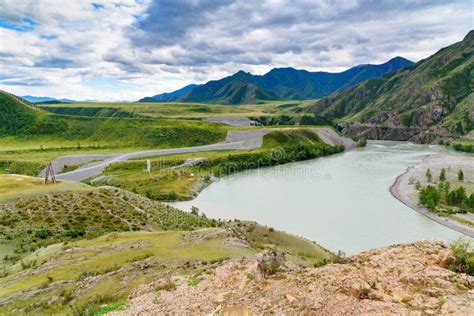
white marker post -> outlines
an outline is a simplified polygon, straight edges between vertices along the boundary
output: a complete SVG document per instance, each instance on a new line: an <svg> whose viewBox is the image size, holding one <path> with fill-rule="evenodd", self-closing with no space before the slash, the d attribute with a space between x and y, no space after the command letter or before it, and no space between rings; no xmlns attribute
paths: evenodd
<svg viewBox="0 0 474 316"><path fill-rule="evenodd" d="M147 172L151 172L151 160L146 160L147 164L147 168L144 170Z"/></svg>

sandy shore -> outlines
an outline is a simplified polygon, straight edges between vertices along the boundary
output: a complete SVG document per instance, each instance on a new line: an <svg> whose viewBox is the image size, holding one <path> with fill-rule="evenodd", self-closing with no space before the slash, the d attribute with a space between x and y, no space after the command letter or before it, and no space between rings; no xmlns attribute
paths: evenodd
<svg viewBox="0 0 474 316"><path fill-rule="evenodd" d="M425 174L429 167L433 175L433 183L438 178L441 168L445 168L448 182L457 180L457 173L459 169L463 170L465 178L464 182L474 182L474 158L470 156L440 155L429 155L420 164L408 168L406 172L396 178L395 183L391 186L390 191L393 196L409 207L423 215L443 225L473 238L474 238L474 228L468 226L452 219L440 216L430 211L426 208L418 204L418 194L414 184L418 180L423 186L428 184ZM410 178L415 180L410 185Z"/></svg>

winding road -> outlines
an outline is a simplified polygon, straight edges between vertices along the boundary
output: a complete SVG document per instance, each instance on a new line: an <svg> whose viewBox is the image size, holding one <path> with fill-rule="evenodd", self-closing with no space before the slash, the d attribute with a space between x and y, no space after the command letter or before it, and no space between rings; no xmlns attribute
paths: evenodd
<svg viewBox="0 0 474 316"><path fill-rule="evenodd" d="M53 169L57 179L64 180L82 181L99 175L104 171L106 167L113 163L127 160L133 158L138 158L163 155L220 150L237 149L253 149L261 147L263 142L263 136L277 129L258 129L256 130L235 130L229 131L224 142L213 144L200 146L179 148L154 150L140 151L119 154L97 155L72 155L59 157L52 162ZM330 145L344 145L346 150L355 148L356 144L353 140L339 135L331 128L308 128L316 133L326 143ZM73 171L62 173L64 166L83 163L92 162ZM44 169L40 174L41 178L46 173Z"/></svg>

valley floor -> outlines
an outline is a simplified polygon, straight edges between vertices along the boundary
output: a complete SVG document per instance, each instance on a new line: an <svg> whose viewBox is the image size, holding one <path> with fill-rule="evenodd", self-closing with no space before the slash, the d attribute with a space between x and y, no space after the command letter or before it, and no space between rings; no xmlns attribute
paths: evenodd
<svg viewBox="0 0 474 316"><path fill-rule="evenodd" d="M421 185L436 185L440 173L442 168L446 168L447 181L454 186L461 186L465 187L468 195L474 191L474 157L470 156L450 155L429 155L419 164L409 168L406 172L398 177L390 189L393 196L414 210L431 219L445 226L474 238L474 214L469 212L465 214L455 213L457 214L444 214L430 211L419 203L419 198L415 183L419 180ZM425 174L428 168L431 171L435 180L428 182ZM461 168L464 173L464 182L457 181L457 173Z"/></svg>
<svg viewBox="0 0 474 316"><path fill-rule="evenodd" d="M80 155L76 156L72 155L60 157L54 160L53 167L56 173L61 172L65 165L69 165L99 160L102 162L82 166L76 170L57 175L59 179L81 181L99 175L109 165L116 162L134 158L138 158L154 156L206 151L215 150L244 149L253 149L261 147L263 142L263 137L277 129L257 129L259 130L236 130L228 132L225 142L202 146L171 149L154 150L133 152L111 155ZM352 149L356 147L356 143L348 138L340 137L332 128L307 128L316 133L327 145L344 145L346 149ZM40 175L44 176L44 169ZM279 130L288 130L286 129L278 129Z"/></svg>

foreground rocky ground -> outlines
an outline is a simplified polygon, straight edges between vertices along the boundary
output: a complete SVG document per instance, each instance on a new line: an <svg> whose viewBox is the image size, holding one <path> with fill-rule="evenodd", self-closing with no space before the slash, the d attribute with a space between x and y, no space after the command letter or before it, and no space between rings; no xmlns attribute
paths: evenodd
<svg viewBox="0 0 474 316"><path fill-rule="evenodd" d="M342 263L331 264L318 268L305 268L286 261L283 254L269 252L239 259L230 259L206 274L197 277L193 283L181 276L176 276L166 280L158 279L149 284L140 287L130 294L130 302L125 310L112 312L112 315L208 314L241 315L270 313L334 315L343 314L447 314L468 315L474 312L474 278L465 274L458 274L445 268L446 259L451 255L451 251L444 243L423 241L410 244L393 246L371 250L349 258Z"/></svg>

